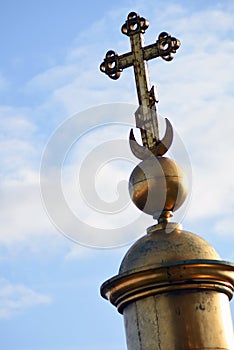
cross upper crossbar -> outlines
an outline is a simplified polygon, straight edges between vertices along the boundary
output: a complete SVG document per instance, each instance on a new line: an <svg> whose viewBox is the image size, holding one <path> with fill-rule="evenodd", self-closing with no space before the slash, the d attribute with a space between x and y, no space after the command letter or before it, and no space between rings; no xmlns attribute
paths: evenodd
<svg viewBox="0 0 234 350"><path fill-rule="evenodd" d="M158 40L153 44L144 47L144 39L143 35L150 24L146 19L133 12L131 12L122 28L122 33L130 37L131 51L122 55L118 55L115 51L111 50L108 51L104 60L100 66L101 71L108 75L110 78L115 80L119 78L123 69L133 66L137 90L138 99L140 107L136 112L136 125L141 131L143 146L152 151L160 141L159 136L156 105L156 100L154 92L154 88L150 86L150 84L147 61L159 57L167 61L171 61L180 45L180 41L167 33L163 32L158 36Z"/></svg>
<svg viewBox="0 0 234 350"><path fill-rule="evenodd" d="M171 61L172 60L177 49L179 48L180 44L179 40L171 37L168 33L162 32L159 36L157 41L153 44L143 47L142 46L143 52L143 59L146 61L159 57L167 61ZM132 51L125 54L119 55L113 50L109 50L106 54L106 56L104 60L100 66L101 71L108 75L111 79L116 80L120 77L121 72L126 68L130 67L134 65L134 60L135 56Z"/></svg>

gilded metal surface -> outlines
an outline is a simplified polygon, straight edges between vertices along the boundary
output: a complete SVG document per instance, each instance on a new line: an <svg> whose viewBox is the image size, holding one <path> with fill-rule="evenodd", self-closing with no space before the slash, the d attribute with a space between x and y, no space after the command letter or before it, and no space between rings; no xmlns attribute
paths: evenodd
<svg viewBox="0 0 234 350"><path fill-rule="evenodd" d="M132 200L137 207L145 213L152 215L157 219L161 216L162 212L169 212L177 210L183 203L187 194L187 190L185 185L182 171L174 161L168 158L160 157L149 157L141 162L133 171L129 180L129 191Z"/></svg>
<svg viewBox="0 0 234 350"><path fill-rule="evenodd" d="M225 294L210 290L208 291L196 290L194 291L180 291L180 293L161 294L144 298L128 305L124 310L124 316L127 344L128 350L229 350L233 350L233 332L228 298Z"/></svg>
<svg viewBox="0 0 234 350"><path fill-rule="evenodd" d="M191 288L194 288L194 283L197 283L199 279L205 283L210 285L211 279L217 286L219 281L225 287L234 281L234 269L230 264L222 262L219 255L210 244L200 237L190 232L182 230L179 226L175 224L169 224L164 229L160 229L160 224L152 226L148 230L148 234L139 239L127 252L121 264L119 271L119 275L104 283L102 287L102 295L109 298L111 302L116 303L117 300L128 300L129 294L132 299L138 298L144 293L157 294L157 289L161 292L171 288L176 289L190 288L188 281L191 283Z"/></svg>
<svg viewBox="0 0 234 350"><path fill-rule="evenodd" d="M144 47L144 39L143 35L149 24L148 20L141 17L135 12L131 12L128 16L127 20L122 27L122 33L130 37L131 52L119 56L115 51L111 50L108 51L104 60L100 66L101 71L105 73L111 78L115 80L119 78L123 69L133 66L134 70L138 99L140 107L135 114L136 118L136 126L140 128L143 146L136 147L136 141L131 130L130 143L134 142L132 149L134 154L140 159L144 159L147 155L146 149L152 151L154 155L161 156L167 151L171 143L167 141L172 137L172 129L167 122L166 134L164 140L159 141L159 133L156 104L156 99L154 91L154 87L150 87L150 81L148 71L147 61L156 57L160 57L167 61L172 60L176 51L180 46L180 41L165 32L160 34L156 43Z"/></svg>
<svg viewBox="0 0 234 350"><path fill-rule="evenodd" d="M162 224L155 225L149 228L146 235L139 239L129 250L122 261L118 275L105 282L101 288L101 295L110 301L124 316L125 327L128 350L202 350L206 349L213 350L233 350L233 333L229 302L232 297L234 288L234 265L221 260L218 254L210 244L200 237L190 232L182 230L178 224L170 223L162 228Z"/></svg>
<svg viewBox="0 0 234 350"><path fill-rule="evenodd" d="M186 291L211 290L224 293L231 299L233 294L234 284L233 286L234 276L233 266L224 262L216 260L187 260L168 265L164 263L159 267L148 266L147 269L132 270L117 276L104 283L102 287L102 296L109 299L110 302L115 305L120 313L123 313L124 308L130 303L143 298L153 295L168 293L178 293Z"/></svg>
<svg viewBox="0 0 234 350"><path fill-rule="evenodd" d="M134 136L133 129L131 129L129 138L131 151L136 157L142 160L146 159L152 155L157 156L163 156L171 146L173 139L173 130L172 126L170 122L167 118L165 118L166 124L166 131L164 137L160 140L150 149L143 147L137 143L135 138ZM145 127L138 122L136 126L140 128L141 128ZM135 119L138 120L138 118Z"/></svg>
<svg viewBox="0 0 234 350"><path fill-rule="evenodd" d="M181 229L179 225L174 223L168 223L165 228L161 228L161 224L155 225L148 228L147 235L145 235L136 241L130 248L123 259L118 273L122 274L131 271L141 270L151 266L158 267L165 263L167 264L174 263L178 261L193 260L222 260L216 251L207 241L195 234Z"/></svg>

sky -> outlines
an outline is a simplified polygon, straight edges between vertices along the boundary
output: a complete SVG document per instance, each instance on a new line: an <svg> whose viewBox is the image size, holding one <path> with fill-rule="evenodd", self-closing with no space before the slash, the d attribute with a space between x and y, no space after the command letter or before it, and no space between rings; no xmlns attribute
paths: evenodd
<svg viewBox="0 0 234 350"><path fill-rule="evenodd" d="M128 37L122 35L120 29L130 11L136 11L149 20L150 25L145 35L145 44L154 43L160 32L167 31L182 41L173 61L167 63L159 58L149 62L151 83L158 88L160 121L163 130L164 117L169 118L175 129L175 146L171 153L185 171L189 185L189 198L175 218L185 229L198 234L210 242L225 261L234 261L234 199L232 195L234 188L234 136L233 108L234 104L233 74L234 68L234 1L192 1L178 0L98 2L66 0L17 1L10 0L1 4L0 23L0 122L1 126L0 151L1 232L0 237L0 337L4 350L89 350L126 349L122 316L106 301L101 298L99 288L105 280L117 274L120 263L133 241L140 237L154 221L148 216L140 213L130 202L127 192L127 180L137 162L128 149L128 129L134 126L134 113L137 101L132 69L128 68L116 82L99 72L99 66L108 50L112 49L121 54L130 50ZM231 301L233 315L234 307Z"/></svg>

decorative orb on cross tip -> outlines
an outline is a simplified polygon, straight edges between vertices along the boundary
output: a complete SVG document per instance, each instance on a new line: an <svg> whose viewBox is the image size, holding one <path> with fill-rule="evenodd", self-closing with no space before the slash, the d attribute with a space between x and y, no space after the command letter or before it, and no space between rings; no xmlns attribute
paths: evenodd
<svg viewBox="0 0 234 350"><path fill-rule="evenodd" d="M187 194L187 190L184 179L184 175L182 171L175 161L165 157L159 157L151 156L143 161L134 168L129 180L129 190L132 201L140 210L147 214L152 215L156 220L163 217L167 219L171 216L171 212L176 211L185 201Z"/></svg>

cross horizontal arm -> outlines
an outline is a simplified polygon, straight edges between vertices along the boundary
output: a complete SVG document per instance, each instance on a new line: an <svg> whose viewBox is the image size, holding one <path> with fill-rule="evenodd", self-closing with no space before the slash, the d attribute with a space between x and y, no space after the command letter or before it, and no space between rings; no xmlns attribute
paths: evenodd
<svg viewBox="0 0 234 350"><path fill-rule="evenodd" d="M172 37L167 33L164 32L159 35L159 39L153 44L146 46L143 48L144 60L149 61L147 60L153 59L159 57L167 61L171 61L173 58L176 51L180 46L180 41L177 39Z"/></svg>
<svg viewBox="0 0 234 350"><path fill-rule="evenodd" d="M171 61L173 58L176 51L180 46L180 42L177 38L171 37L167 32L162 32L159 36L157 41L153 44L146 46L143 49L142 47L144 60L147 61L159 57L167 61ZM108 51L104 60L100 66L101 71L107 74L111 78L115 80L119 78L121 73L123 69L133 66L134 62L134 56L132 52L127 53L119 56L115 51Z"/></svg>
<svg viewBox="0 0 234 350"><path fill-rule="evenodd" d="M125 54L124 54L120 56L118 56L118 66L121 71L126 68L131 67L129 66L133 66L134 62L134 56L132 52L130 52Z"/></svg>

